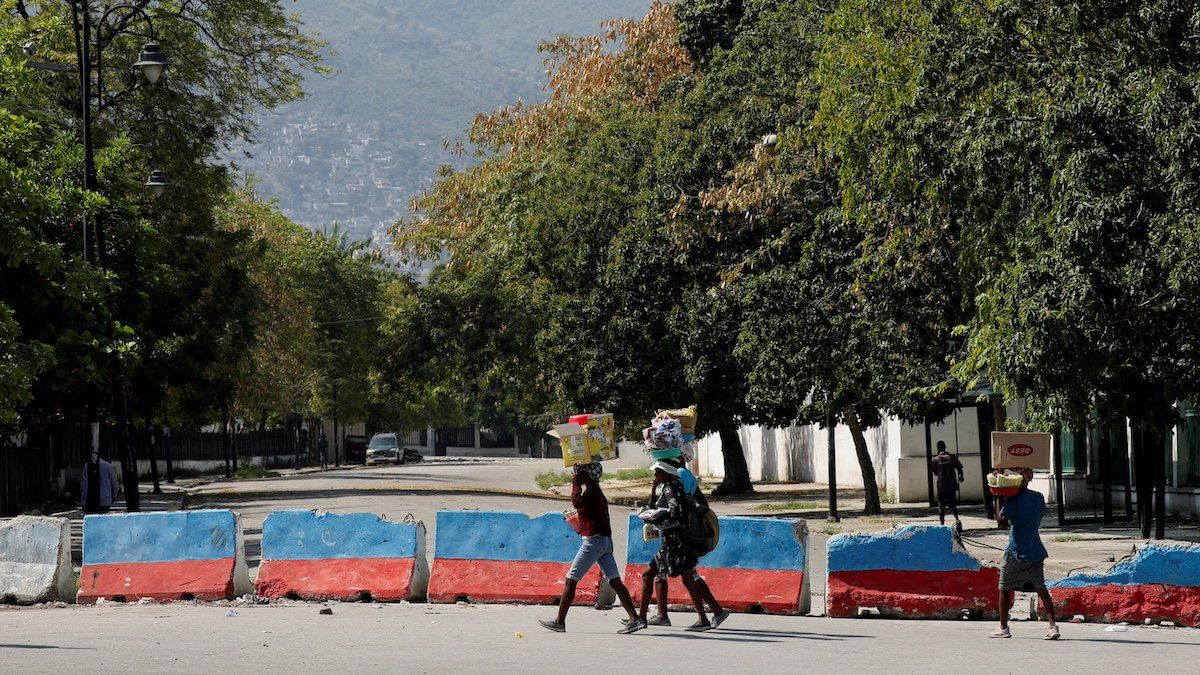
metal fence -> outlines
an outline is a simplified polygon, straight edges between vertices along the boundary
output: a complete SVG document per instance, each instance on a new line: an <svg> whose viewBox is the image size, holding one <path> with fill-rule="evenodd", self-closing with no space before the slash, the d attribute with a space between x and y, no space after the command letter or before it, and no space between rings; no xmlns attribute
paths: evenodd
<svg viewBox="0 0 1200 675"><path fill-rule="evenodd" d="M224 459L223 437L222 433L190 430L171 430L169 442L172 459L180 461L220 461ZM284 428L279 430L248 431L232 434L233 447L239 457L292 455L293 451L293 434ZM68 468L82 466L90 451L90 436L85 428L65 430L52 436L56 468ZM117 429L103 425L100 430L100 446L109 459L120 459L120 438ZM143 427L135 430L133 441L135 456L140 459L149 459L150 432ZM157 456L162 460L165 456L161 427L153 429Z"/></svg>
<svg viewBox="0 0 1200 675"><path fill-rule="evenodd" d="M17 515L26 510L50 499L53 495L52 483L54 458L52 454L41 448L29 447L8 447L0 446L0 515L5 516Z"/></svg>

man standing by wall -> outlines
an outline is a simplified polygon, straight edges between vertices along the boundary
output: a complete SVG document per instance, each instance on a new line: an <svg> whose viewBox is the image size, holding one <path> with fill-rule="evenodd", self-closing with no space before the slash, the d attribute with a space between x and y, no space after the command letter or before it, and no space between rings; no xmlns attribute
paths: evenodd
<svg viewBox="0 0 1200 675"><path fill-rule="evenodd" d="M93 448L89 461L84 465L80 479L80 504L86 514L108 513L118 494L118 483L115 470L110 463L100 458L97 450Z"/></svg>

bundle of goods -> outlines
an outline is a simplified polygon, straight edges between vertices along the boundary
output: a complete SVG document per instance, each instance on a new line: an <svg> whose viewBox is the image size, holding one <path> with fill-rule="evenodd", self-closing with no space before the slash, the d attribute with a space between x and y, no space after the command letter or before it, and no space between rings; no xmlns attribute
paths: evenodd
<svg viewBox="0 0 1200 675"><path fill-rule="evenodd" d="M1003 471L996 471L989 474L987 478L988 487L991 493L997 495L1010 496L1016 494L1020 489L1024 481L1024 477L1019 473L1007 470Z"/></svg>
<svg viewBox="0 0 1200 675"><path fill-rule="evenodd" d="M643 429L643 437L650 455L657 460L681 457L682 436L679 423L675 420L670 418L660 419L655 419L648 428Z"/></svg>
<svg viewBox="0 0 1200 675"><path fill-rule="evenodd" d="M655 459L666 459L681 457L690 462L694 455L695 426L697 414L695 404L685 408L662 410L658 411L650 427L643 431L648 450Z"/></svg>
<svg viewBox="0 0 1200 675"><path fill-rule="evenodd" d="M612 414L580 414L569 417L567 424L555 425L547 434L559 439L562 449L562 455L565 468L578 464L586 464L614 459L618 457L615 435L615 423Z"/></svg>

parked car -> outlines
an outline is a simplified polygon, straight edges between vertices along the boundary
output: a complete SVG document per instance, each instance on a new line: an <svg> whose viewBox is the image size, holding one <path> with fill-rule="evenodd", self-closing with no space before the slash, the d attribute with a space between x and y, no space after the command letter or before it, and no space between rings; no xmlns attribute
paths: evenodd
<svg viewBox="0 0 1200 675"><path fill-rule="evenodd" d="M367 437L359 435L345 435L343 441L343 454L342 461L346 464L365 464L367 456Z"/></svg>
<svg viewBox="0 0 1200 675"><path fill-rule="evenodd" d="M379 433L372 437L366 449L366 464L370 465L383 462L401 464L404 460L404 454L399 445L397 434L393 433Z"/></svg>

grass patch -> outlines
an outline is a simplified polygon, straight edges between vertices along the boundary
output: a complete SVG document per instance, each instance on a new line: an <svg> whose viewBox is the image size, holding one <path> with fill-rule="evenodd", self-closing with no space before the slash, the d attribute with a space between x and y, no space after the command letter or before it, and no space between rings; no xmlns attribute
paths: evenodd
<svg viewBox="0 0 1200 675"><path fill-rule="evenodd" d="M842 533L842 527L835 525L828 525L823 527L819 531L824 534L830 536Z"/></svg>
<svg viewBox="0 0 1200 675"><path fill-rule="evenodd" d="M1053 538L1054 542L1062 543L1069 542L1080 542L1085 540L1084 536L1078 535L1074 535L1068 534L1066 535L1058 535Z"/></svg>
<svg viewBox="0 0 1200 675"><path fill-rule="evenodd" d="M235 477L241 479L268 478L276 478L280 477L280 473L258 466L250 466L246 467L239 467L235 474Z"/></svg>
<svg viewBox="0 0 1200 675"><path fill-rule="evenodd" d="M827 505L820 502L810 501L789 501L787 502L766 503L755 506L755 510L762 511L797 511L820 510L826 509Z"/></svg>
<svg viewBox="0 0 1200 675"><path fill-rule="evenodd" d="M653 470L646 468L631 468L629 469L620 469L614 473L608 472L604 473L602 478L605 480L618 480L622 481L648 479L653 477Z"/></svg>
<svg viewBox="0 0 1200 675"><path fill-rule="evenodd" d="M571 481L571 475L566 472L559 472L549 471L538 473L535 477L535 481L538 486L545 490L555 487L569 484Z"/></svg>

